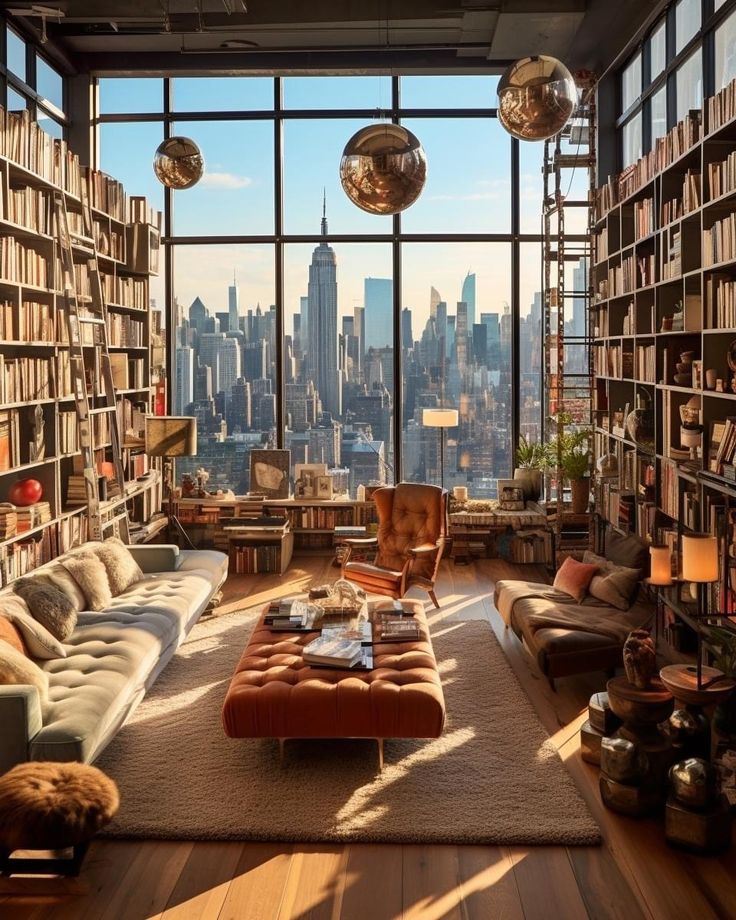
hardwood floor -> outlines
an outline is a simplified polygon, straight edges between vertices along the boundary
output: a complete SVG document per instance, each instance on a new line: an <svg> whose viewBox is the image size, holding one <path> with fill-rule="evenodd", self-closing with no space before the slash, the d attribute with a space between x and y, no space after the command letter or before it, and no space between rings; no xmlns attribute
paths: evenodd
<svg viewBox="0 0 736 920"><path fill-rule="evenodd" d="M590 694L604 685L603 673L561 680L555 693L496 613L492 600L495 580L510 577L545 580L543 569L517 567L499 560L480 560L464 568L444 562L438 592L442 609L431 613L432 622L456 618L486 619L491 625L514 670L602 829L603 845L589 848L468 846L364 845L135 841L95 842L79 880L35 879L0 879L0 919L5 920L188 920L403 920L577 920L584 917L599 920L682 920L736 917L735 851L719 857L694 857L671 849L665 844L661 820L637 821L616 816L601 805L596 770L579 759L577 734ZM324 557L297 557L287 576L233 577L228 580L218 616L336 577L337 572Z"/></svg>

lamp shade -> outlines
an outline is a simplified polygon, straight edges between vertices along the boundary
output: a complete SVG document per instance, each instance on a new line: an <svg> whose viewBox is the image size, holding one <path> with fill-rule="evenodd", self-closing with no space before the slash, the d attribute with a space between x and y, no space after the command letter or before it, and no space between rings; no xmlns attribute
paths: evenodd
<svg viewBox="0 0 736 920"><path fill-rule="evenodd" d="M436 408L432 409L423 409L423 423L425 427L430 427L447 428L454 427L458 424L459 416L458 410L454 409L445 409Z"/></svg>
<svg viewBox="0 0 736 920"><path fill-rule="evenodd" d="M672 565L670 547L666 545L650 545L650 576L648 580L651 585L668 585L672 584Z"/></svg>
<svg viewBox="0 0 736 920"><path fill-rule="evenodd" d="M150 456L164 457L193 456L197 454L197 422L196 417L182 416L145 416L145 451Z"/></svg>
<svg viewBox="0 0 736 920"><path fill-rule="evenodd" d="M691 534L682 536L682 576L685 581L705 583L717 581L719 577L718 554L718 546L716 537L709 534Z"/></svg>

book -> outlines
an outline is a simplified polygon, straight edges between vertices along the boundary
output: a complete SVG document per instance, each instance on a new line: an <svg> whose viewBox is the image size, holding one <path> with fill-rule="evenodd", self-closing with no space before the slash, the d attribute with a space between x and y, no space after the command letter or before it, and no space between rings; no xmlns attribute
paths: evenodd
<svg viewBox="0 0 736 920"><path fill-rule="evenodd" d="M399 616L389 613L379 613L375 615L374 624L376 632L376 641L417 641L423 637L420 625L414 618L406 616Z"/></svg>
<svg viewBox="0 0 736 920"><path fill-rule="evenodd" d="M350 668L361 662L363 658L361 645L360 641L343 638L331 635L318 637L304 647L303 654L304 661L311 664L329 665L335 667Z"/></svg>

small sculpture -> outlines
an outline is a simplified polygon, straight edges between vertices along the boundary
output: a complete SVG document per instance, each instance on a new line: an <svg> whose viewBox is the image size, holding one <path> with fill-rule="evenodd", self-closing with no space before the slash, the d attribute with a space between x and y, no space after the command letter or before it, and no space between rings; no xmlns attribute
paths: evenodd
<svg viewBox="0 0 736 920"><path fill-rule="evenodd" d="M197 485L197 497L201 498L205 498L207 494L205 487L211 475L203 467L199 467L196 471Z"/></svg>
<svg viewBox="0 0 736 920"><path fill-rule="evenodd" d="M638 689L643 690L649 689L652 676L656 673L656 650L652 639L648 630L642 629L634 629L627 637L623 650L623 661L627 679L632 684Z"/></svg>
<svg viewBox="0 0 736 920"><path fill-rule="evenodd" d="M182 475L182 498L190 498L194 496L195 492L195 484L190 473Z"/></svg>

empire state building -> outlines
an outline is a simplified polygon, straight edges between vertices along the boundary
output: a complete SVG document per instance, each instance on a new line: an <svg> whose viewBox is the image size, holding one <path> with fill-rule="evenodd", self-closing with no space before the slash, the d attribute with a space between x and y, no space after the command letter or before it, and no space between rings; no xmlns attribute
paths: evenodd
<svg viewBox="0 0 736 920"><path fill-rule="evenodd" d="M338 366L337 289L335 252L327 242L326 198L324 199L321 226L322 241L314 250L309 270L308 295L308 337L309 351L308 360L312 378L321 400L323 408L337 418L341 416L342 404L341 379Z"/></svg>

